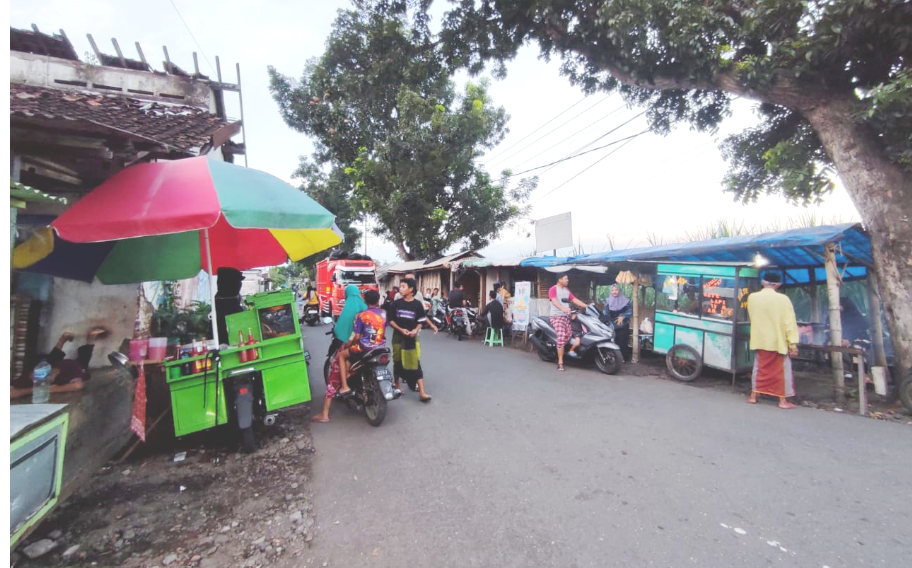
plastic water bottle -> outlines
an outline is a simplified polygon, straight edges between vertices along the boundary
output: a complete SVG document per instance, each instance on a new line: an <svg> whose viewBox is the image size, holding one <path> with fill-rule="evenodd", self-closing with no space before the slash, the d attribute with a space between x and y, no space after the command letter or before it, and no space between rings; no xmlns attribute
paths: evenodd
<svg viewBox="0 0 912 568"><path fill-rule="evenodd" d="M50 386L50 375L52 368L48 362L42 359L40 363L33 369L33 384L32 403L37 404L43 404L49 402Z"/></svg>

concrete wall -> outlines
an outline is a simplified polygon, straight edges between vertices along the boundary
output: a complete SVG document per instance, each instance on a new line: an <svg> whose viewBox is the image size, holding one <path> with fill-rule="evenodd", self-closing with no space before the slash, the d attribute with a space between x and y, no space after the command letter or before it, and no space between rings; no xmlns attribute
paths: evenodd
<svg viewBox="0 0 912 568"><path fill-rule="evenodd" d="M38 349L45 354L55 345L61 333L68 330L76 335L75 340L66 346L67 357L75 357L77 348L83 343L86 333L92 326L101 325L112 331L109 335L97 341L91 367L108 367L107 354L119 348L123 339L132 337L137 310L138 284L132 284L107 286L96 281L92 284L71 280L55 278L52 290L39 335Z"/></svg>
<svg viewBox="0 0 912 568"><path fill-rule="evenodd" d="M48 56L17 52L10 52L10 82L64 89L91 89L106 94L117 94L137 98L204 107L214 113L215 105L208 81L121 68L92 65Z"/></svg>

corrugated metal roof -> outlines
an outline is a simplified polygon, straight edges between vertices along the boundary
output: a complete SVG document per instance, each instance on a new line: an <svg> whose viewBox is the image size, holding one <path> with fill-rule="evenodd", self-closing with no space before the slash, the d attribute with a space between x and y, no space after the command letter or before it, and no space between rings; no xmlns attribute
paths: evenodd
<svg viewBox="0 0 912 568"><path fill-rule="evenodd" d="M568 262L569 257L530 257L521 261L520 266L541 268L565 264Z"/></svg>
<svg viewBox="0 0 912 568"><path fill-rule="evenodd" d="M524 259L520 256L515 258L504 259L472 258L467 260L462 263L462 266L470 268L503 267L518 267Z"/></svg>
<svg viewBox="0 0 912 568"><path fill-rule="evenodd" d="M431 262L424 260L409 261L391 265L387 269L388 273L395 273L418 272L435 269L444 268L454 261L467 256L480 257L475 251L464 251L462 252L445 256Z"/></svg>

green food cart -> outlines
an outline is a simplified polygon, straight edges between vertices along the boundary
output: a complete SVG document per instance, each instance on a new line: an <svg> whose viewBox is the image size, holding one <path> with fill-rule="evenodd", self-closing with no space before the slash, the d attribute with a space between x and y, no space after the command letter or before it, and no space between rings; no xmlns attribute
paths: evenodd
<svg viewBox="0 0 912 568"><path fill-rule="evenodd" d="M248 310L226 317L231 348L203 355L165 362L166 378L170 391L175 435L179 437L225 424L236 423L240 431L245 451L252 451L254 443L252 423L256 418L268 425L274 424L278 410L311 400L307 369L308 356L304 350L293 292L285 290L250 295L245 299ZM242 352L256 351L256 360L242 361ZM246 342L251 334L256 343L238 346L239 336ZM204 370L194 372L196 360Z"/></svg>
<svg viewBox="0 0 912 568"><path fill-rule="evenodd" d="M666 355L666 362L669 372L676 378L683 381L692 381L700 375L704 366L732 373L733 384L737 373L752 370L753 358L749 348L750 326L746 309L748 295L761 287L758 268L741 265L702 264L659 264L657 268L656 293L656 307L654 331L654 352Z"/></svg>

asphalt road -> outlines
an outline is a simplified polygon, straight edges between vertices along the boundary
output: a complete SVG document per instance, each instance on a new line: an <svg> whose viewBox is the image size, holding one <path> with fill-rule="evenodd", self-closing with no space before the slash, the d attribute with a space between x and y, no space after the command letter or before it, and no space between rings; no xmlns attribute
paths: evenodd
<svg viewBox="0 0 912 568"><path fill-rule="evenodd" d="M569 367L564 374L532 354L422 334L423 367L433 402L422 405L413 392L390 404L386 421L377 429L341 404L333 409L331 423L312 425L316 455L313 474L318 532L311 555L318 566L437 567L646 567L745 567L778 566L813 567L912 566L912 427L805 408L779 410L772 401L749 407L740 395L679 384L654 378L610 377L595 371ZM306 343L319 370L328 341L318 327L307 333ZM325 392L319 372L310 378L316 404Z"/></svg>

